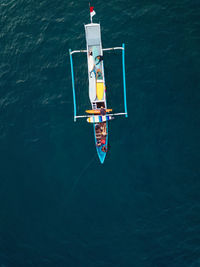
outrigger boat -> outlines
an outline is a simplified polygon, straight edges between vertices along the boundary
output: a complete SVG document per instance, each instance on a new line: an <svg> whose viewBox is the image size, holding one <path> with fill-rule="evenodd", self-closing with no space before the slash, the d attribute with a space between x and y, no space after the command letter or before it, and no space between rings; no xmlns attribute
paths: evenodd
<svg viewBox="0 0 200 267"><path fill-rule="evenodd" d="M94 134L97 153L101 163L105 163L104 162L108 149L108 121L113 119L115 115L116 116L123 115L128 118L126 95L125 67L125 45L122 43L122 47L102 48L100 24L92 22L92 17L96 14L92 7L90 7L90 17L91 23L84 25L85 29L86 39L86 50L73 50L69 49L70 61L71 66L72 86L73 91L74 113L74 122L79 118L87 118L87 122L92 123L94 128ZM124 93L124 106L125 112L121 113L109 113L113 111L107 108L106 90L104 70L103 53L105 51L114 50L118 50L119 48L122 52L123 81ZM91 110L86 110L87 115L76 115L76 104L75 87L73 67L73 62L72 55L75 53L87 53L88 72L89 88L89 97L91 104Z"/></svg>

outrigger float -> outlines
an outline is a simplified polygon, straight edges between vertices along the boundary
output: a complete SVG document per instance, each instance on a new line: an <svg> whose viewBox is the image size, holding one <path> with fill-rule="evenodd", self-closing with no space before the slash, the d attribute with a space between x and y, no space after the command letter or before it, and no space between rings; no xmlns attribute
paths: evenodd
<svg viewBox="0 0 200 267"><path fill-rule="evenodd" d="M87 118L87 122L92 123L94 127L94 134L96 147L99 159L103 164L108 150L108 121L113 119L115 115L116 116L122 115L128 118L126 95L125 65L125 45L122 43L122 47L102 48L100 24L92 22L92 17L96 14L92 7L90 7L90 17L91 23L84 25L85 29L86 39L86 50L73 50L69 49L70 60L71 68L72 86L73 92L74 114L74 122L79 118ZM112 109L107 108L106 90L104 70L103 52L111 50L118 50L118 49L122 51L123 82L124 92L124 106L125 112L121 113L112 113ZM89 97L91 104L91 110L86 110L87 115L76 115L76 104L75 87L72 55L75 53L87 53L88 72L89 88Z"/></svg>

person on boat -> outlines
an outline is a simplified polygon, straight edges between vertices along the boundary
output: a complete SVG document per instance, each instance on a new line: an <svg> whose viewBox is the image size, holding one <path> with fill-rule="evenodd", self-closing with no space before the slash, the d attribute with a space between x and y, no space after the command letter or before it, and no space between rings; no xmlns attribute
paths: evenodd
<svg viewBox="0 0 200 267"><path fill-rule="evenodd" d="M103 56L101 55L99 55L95 57L95 62L98 58L99 61L95 64L98 65L102 60L103 62Z"/></svg>
<svg viewBox="0 0 200 267"><path fill-rule="evenodd" d="M102 78L102 73L100 69L97 69L96 73L97 79L102 79L103 77Z"/></svg>
<svg viewBox="0 0 200 267"><path fill-rule="evenodd" d="M102 123L101 130L103 138L104 137L107 135L106 128L106 123Z"/></svg>
<svg viewBox="0 0 200 267"><path fill-rule="evenodd" d="M106 131L103 131L102 134L103 137L106 137L107 134Z"/></svg>
<svg viewBox="0 0 200 267"><path fill-rule="evenodd" d="M95 130L99 130L100 129L100 125L98 124L95 125Z"/></svg>
<svg viewBox="0 0 200 267"><path fill-rule="evenodd" d="M106 110L105 107L104 109L102 105L100 109L100 113L102 116L106 115Z"/></svg>
<svg viewBox="0 0 200 267"><path fill-rule="evenodd" d="M102 145L100 140L97 140L96 145L98 147L100 147Z"/></svg>
<svg viewBox="0 0 200 267"><path fill-rule="evenodd" d="M104 137L108 134L107 133L105 128L102 132L102 136Z"/></svg>

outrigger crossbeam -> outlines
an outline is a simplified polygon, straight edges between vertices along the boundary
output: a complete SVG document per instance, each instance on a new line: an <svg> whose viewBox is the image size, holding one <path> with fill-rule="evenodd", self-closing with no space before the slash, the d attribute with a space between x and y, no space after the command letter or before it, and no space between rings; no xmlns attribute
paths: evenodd
<svg viewBox="0 0 200 267"><path fill-rule="evenodd" d="M102 49L103 51L116 50L123 50L125 48L121 47L115 47L111 48L106 48Z"/></svg>
<svg viewBox="0 0 200 267"><path fill-rule="evenodd" d="M124 97L124 108L125 112L124 113L120 113L110 114L108 115L125 115L125 117L128 117L127 105L126 94L126 86L125 69L125 45L123 42L122 47L105 48L101 50L105 51L118 50L122 50L122 61L123 75L123 79ZM85 53L88 51L86 50L77 50L71 51L73 50L69 49L70 61L71 68L72 84L73 93L74 111L74 120L75 122L77 118L91 117L87 115L84 115L76 116L76 104L75 87L74 77L73 66L73 62L72 55L75 53Z"/></svg>
<svg viewBox="0 0 200 267"><path fill-rule="evenodd" d="M99 115L94 115L90 114L92 115L80 115L75 117L78 118L86 118L94 116L98 116ZM107 112L107 115L112 116L118 116L123 115L127 115L127 113L118 113L108 114Z"/></svg>

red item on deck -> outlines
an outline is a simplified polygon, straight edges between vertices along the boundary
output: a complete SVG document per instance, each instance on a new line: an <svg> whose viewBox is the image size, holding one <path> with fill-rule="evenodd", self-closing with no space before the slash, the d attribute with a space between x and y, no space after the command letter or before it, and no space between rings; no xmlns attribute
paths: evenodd
<svg viewBox="0 0 200 267"><path fill-rule="evenodd" d="M106 142L106 140L105 139L101 139L101 144L105 144Z"/></svg>

